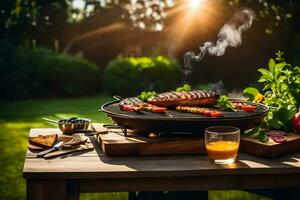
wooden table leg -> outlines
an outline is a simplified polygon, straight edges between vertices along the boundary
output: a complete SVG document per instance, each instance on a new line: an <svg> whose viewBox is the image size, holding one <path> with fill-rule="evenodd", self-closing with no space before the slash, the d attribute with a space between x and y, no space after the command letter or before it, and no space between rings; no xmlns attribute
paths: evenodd
<svg viewBox="0 0 300 200"><path fill-rule="evenodd" d="M67 200L79 200L80 198L80 184L78 180L67 180L66 185Z"/></svg>
<svg viewBox="0 0 300 200"><path fill-rule="evenodd" d="M47 180L31 179L27 179L27 200L65 200L67 199L66 188L66 181L64 180Z"/></svg>

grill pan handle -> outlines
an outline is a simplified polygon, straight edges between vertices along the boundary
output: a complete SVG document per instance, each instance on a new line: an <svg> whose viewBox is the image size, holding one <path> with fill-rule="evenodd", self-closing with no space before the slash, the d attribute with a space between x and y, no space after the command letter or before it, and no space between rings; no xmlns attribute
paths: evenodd
<svg viewBox="0 0 300 200"><path fill-rule="evenodd" d="M124 98L120 96L116 95L114 95L113 98L120 101L121 100L125 99Z"/></svg>

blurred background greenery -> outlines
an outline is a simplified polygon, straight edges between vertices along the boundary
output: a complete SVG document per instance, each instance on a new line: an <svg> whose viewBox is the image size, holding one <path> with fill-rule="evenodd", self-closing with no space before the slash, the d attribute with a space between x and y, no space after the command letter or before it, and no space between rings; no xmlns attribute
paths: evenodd
<svg viewBox="0 0 300 200"><path fill-rule="evenodd" d="M1 71L0 88L2 92L1 100L24 99L40 97L93 95L105 92L112 93L118 93L122 91L126 95L131 95L137 93L137 88L127 87L124 92L116 85L108 87L109 79L118 80L124 78L127 86L132 85L141 80L141 75L148 74L143 66L147 56L153 62L145 65L151 66L152 75L147 76L142 82L141 90L154 88L159 91L178 86L183 74L178 71L177 67L182 66L184 53L191 50L197 50L201 43L208 40L215 41L219 30L231 17L233 13L242 8L248 7L254 10L257 16L251 29L243 34L243 44L237 48L228 48L225 56L217 57L207 56L199 63L193 63L194 71L187 81L194 85L222 81L229 90L242 88L254 82L258 78L257 68L265 65L270 57L279 49L285 51L287 59L293 64L300 64L300 40L300 0L251 0L163 0L159 1L149 0L9 0L2 0L0 8L0 61ZM163 56L164 60L172 64L160 66L154 62L158 56ZM138 60L130 67L125 61L127 57L144 57ZM169 78L155 76L165 73L167 69L172 71Z"/></svg>
<svg viewBox="0 0 300 200"><path fill-rule="evenodd" d="M134 95L143 90L164 91L179 86L183 80L181 69L185 52L192 50L197 51L200 44L208 40L215 41L219 30L237 10L248 7L254 10L257 16L252 28L243 34L243 44L237 48L229 48L223 57L208 56L199 63L193 63L194 71L187 81L194 86L204 87L209 83L222 81L228 90L241 89L258 79L257 67L265 66L271 56L279 49L284 50L288 61L295 65L300 64L300 0L199 0L195 5L194 0L19 0L1 0L0 7L0 102L0 151L0 170L7 173L0 175L0 196L4 199L25 199L25 182L21 175L26 147L29 128L53 126L42 121L41 117L60 118L75 116L91 118L94 122L109 122L108 118L97 112L99 106L110 99L110 95L117 94L125 96ZM210 192L210 199L263 199L263 197L240 191ZM82 195L82 199L127 199L127 193Z"/></svg>

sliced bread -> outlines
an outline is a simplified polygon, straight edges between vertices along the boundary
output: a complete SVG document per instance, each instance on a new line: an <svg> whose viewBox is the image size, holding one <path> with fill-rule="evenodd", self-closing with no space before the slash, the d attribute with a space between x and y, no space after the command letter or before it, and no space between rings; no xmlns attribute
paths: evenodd
<svg viewBox="0 0 300 200"><path fill-rule="evenodd" d="M29 137L29 142L30 144L46 148L50 148L54 145L57 140L58 136L57 134L52 134L48 135L40 135L33 137Z"/></svg>

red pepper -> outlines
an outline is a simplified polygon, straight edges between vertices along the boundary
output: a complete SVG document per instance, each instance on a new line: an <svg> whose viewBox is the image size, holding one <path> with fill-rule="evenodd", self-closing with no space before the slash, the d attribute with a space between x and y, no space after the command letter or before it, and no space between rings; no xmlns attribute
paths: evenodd
<svg viewBox="0 0 300 200"><path fill-rule="evenodd" d="M211 117L220 117L221 116L221 112L215 111L216 112L212 112L210 113Z"/></svg>
<svg viewBox="0 0 300 200"><path fill-rule="evenodd" d="M153 108L152 112L157 113L162 113L166 112L167 108L163 107L157 107Z"/></svg>
<svg viewBox="0 0 300 200"><path fill-rule="evenodd" d="M123 105L123 110L128 111L134 111L135 110L133 105Z"/></svg>
<svg viewBox="0 0 300 200"><path fill-rule="evenodd" d="M243 105L242 108L243 111L248 112L254 112L254 111L256 108L256 106L252 105Z"/></svg>

